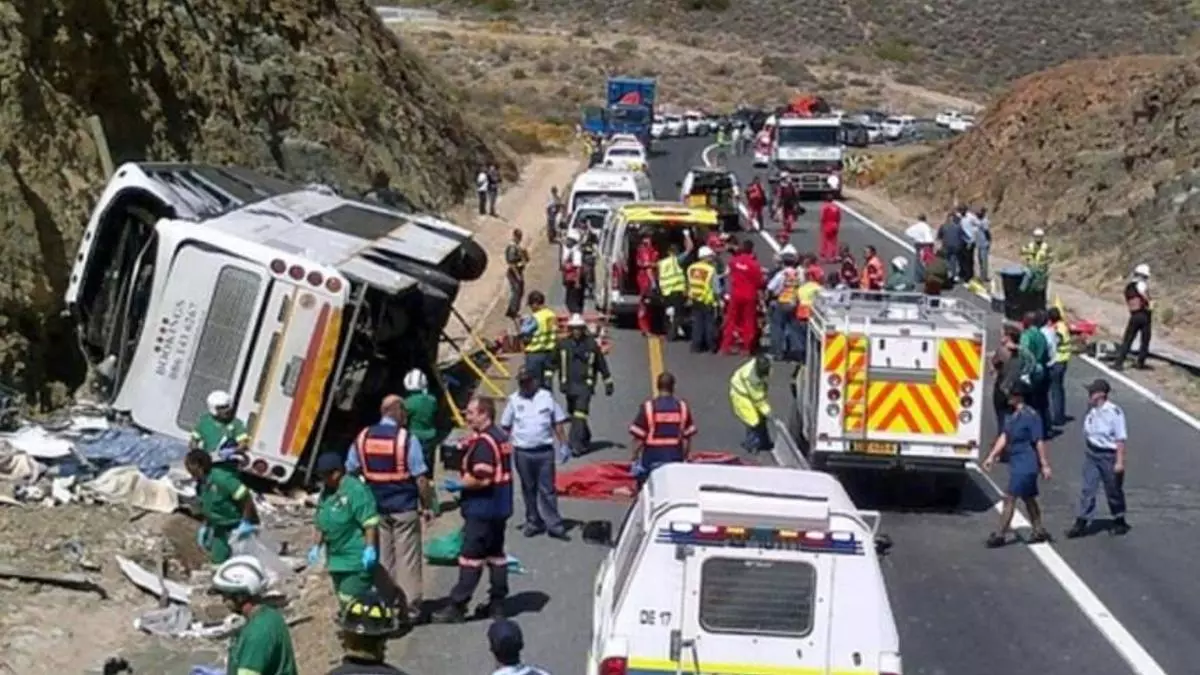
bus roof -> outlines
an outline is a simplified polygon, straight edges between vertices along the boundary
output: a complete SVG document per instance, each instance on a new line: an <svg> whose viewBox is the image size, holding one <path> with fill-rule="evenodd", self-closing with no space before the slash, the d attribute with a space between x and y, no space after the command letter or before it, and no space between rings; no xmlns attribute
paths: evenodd
<svg viewBox="0 0 1200 675"><path fill-rule="evenodd" d="M618 210L619 215L632 222L666 222L688 226L698 226L715 227L719 221L717 211L704 207L692 207L676 202L635 202L621 205Z"/></svg>
<svg viewBox="0 0 1200 675"><path fill-rule="evenodd" d="M168 197L176 212L176 219L203 223L206 228L335 268L347 276L393 293L415 285L418 280L397 270L387 263L388 258L400 257L429 266L439 266L472 237L470 232L444 220L420 213L403 213L383 206L349 199L324 188L298 186L242 168L191 164L141 163L123 165L116 173Z"/></svg>

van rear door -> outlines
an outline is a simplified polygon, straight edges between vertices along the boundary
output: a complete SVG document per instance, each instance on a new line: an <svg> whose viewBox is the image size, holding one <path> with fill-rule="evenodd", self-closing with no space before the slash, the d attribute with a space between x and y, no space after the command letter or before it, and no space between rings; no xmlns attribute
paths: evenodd
<svg viewBox="0 0 1200 675"><path fill-rule="evenodd" d="M687 673L794 672L826 672L830 666L829 643L832 571L832 556L768 548L746 547L694 547L686 562L685 597L682 604L682 624L676 663Z"/></svg>

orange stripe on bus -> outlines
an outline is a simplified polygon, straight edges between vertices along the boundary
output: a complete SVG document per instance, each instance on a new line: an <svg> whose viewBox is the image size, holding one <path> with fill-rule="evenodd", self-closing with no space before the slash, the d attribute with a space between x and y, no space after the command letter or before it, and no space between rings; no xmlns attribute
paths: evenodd
<svg viewBox="0 0 1200 675"><path fill-rule="evenodd" d="M322 342L325 336L325 330L332 307L326 303L321 309L308 346L303 367L297 383L285 429L281 451L286 453L288 448L292 447L293 441L304 400L304 394L310 386Z"/></svg>

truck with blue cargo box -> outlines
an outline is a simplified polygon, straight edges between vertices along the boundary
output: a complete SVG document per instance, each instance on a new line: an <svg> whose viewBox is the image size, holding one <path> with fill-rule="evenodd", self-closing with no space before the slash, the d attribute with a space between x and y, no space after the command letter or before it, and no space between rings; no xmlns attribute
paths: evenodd
<svg viewBox="0 0 1200 675"><path fill-rule="evenodd" d="M611 77L607 81L608 134L628 133L637 136L648 149L651 143L651 127L653 121L657 84L654 78Z"/></svg>

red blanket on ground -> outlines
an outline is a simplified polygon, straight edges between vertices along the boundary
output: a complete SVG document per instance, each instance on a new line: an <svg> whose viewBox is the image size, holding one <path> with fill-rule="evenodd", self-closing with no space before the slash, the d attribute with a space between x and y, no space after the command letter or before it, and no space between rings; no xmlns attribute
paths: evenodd
<svg viewBox="0 0 1200 675"><path fill-rule="evenodd" d="M586 464L574 469L558 472L556 480L556 490L558 495L569 498L600 500L631 499L636 492L636 481L630 473L632 463L624 460ZM697 451L691 454L689 461L693 463L723 464L738 465L746 463L743 459L730 453Z"/></svg>

